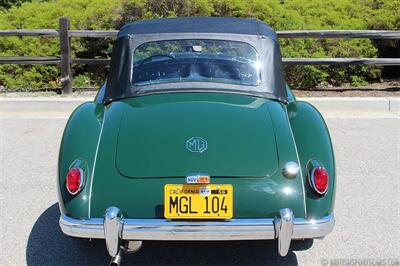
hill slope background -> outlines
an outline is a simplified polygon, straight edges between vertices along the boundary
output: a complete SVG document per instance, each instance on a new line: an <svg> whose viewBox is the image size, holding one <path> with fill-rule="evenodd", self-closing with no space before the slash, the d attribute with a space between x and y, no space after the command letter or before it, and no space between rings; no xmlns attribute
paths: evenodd
<svg viewBox="0 0 400 266"><path fill-rule="evenodd" d="M250 17L265 21L276 30L349 29L400 30L400 0L236 0L99 0L64 0L48 1L0 0L0 29L21 29L58 28L58 19L62 16L70 17L72 29L86 29L101 30L118 29L125 23L145 18L188 16L217 16ZM367 39L280 39L283 57L400 57L400 40L385 40L375 41ZM356 86L364 85L369 82L378 82L384 77L399 77L399 68L391 67L349 66L345 67L321 66L290 66L285 69L286 79L292 87L305 89L328 84L337 86L348 84ZM0 65L0 86L14 90L31 90L60 87L59 67L55 66L24 66L23 65ZM58 38L14 37L0 37L0 56L59 56ZM108 52L112 47L112 41L105 39L72 38L73 56L83 58L108 58ZM74 87L90 87L97 86L105 80L108 67L73 65Z"/></svg>

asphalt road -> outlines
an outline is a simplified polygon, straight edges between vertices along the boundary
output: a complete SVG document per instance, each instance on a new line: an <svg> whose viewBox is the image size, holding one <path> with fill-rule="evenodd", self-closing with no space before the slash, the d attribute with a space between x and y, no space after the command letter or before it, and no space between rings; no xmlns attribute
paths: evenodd
<svg viewBox="0 0 400 266"><path fill-rule="evenodd" d="M142 249L138 253L124 256L122 265L303 265L400 265L400 219L400 117L392 114L373 114L363 113L356 116L338 112L327 116L327 122L333 139L337 163L336 225L334 231L323 240L305 241L297 241L293 243L287 257L282 258L277 256L276 241L202 242L144 242ZM50 117L46 112L30 117L29 112L19 116L14 113L8 115L3 112L0 118L0 230L1 241L0 265L107 265L109 260L104 241L86 241L65 236L61 233L58 224L59 213L55 183L58 151L61 135L66 122L65 114Z"/></svg>

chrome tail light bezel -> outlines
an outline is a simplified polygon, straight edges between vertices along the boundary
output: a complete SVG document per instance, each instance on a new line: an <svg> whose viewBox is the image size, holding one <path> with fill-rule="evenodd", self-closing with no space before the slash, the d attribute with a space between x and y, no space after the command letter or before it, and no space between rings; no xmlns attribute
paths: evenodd
<svg viewBox="0 0 400 266"><path fill-rule="evenodd" d="M325 195L328 191L329 190L329 186L330 178L329 173L325 167L317 160L316 159L312 159L308 161L307 166L307 178L310 186L313 192L314 192L320 196L321 196ZM320 191L317 187L315 183L315 171L318 169L322 169L327 172L327 179L328 177L326 188L322 191Z"/></svg>
<svg viewBox="0 0 400 266"><path fill-rule="evenodd" d="M65 183L65 188L70 195L75 196L77 195L84 190L86 183L88 171L88 166L86 161L82 159L76 159L70 166L65 176L65 180L64 185ZM69 189L67 182L67 178L68 174L72 169L78 169L80 174L80 183L77 191L74 192Z"/></svg>
<svg viewBox="0 0 400 266"><path fill-rule="evenodd" d="M309 179L309 183L310 182L312 187L314 191L320 195L325 195L328 190L329 186L329 173L327 179L328 177L326 188L322 191L320 191L315 183L315 171L318 169L322 169L327 172L327 170L323 167L319 166L321 167L317 167L312 170L311 175Z"/></svg>
<svg viewBox="0 0 400 266"><path fill-rule="evenodd" d="M65 185L67 190L69 194L74 195L72 196L79 194L77 193L81 192L84 186L85 180L82 169L78 167L73 167L68 170L65 181ZM75 169L79 170L80 176L80 180L78 189L75 192L71 191L68 185L68 175L71 170L73 170Z"/></svg>

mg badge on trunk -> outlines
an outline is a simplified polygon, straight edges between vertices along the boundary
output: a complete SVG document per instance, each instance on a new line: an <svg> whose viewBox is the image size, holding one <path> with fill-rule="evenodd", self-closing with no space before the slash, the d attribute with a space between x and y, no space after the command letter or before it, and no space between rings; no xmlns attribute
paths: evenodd
<svg viewBox="0 0 400 266"><path fill-rule="evenodd" d="M186 147L189 151L194 152L202 153L207 150L207 141L204 139L200 137L191 137L190 139L186 141Z"/></svg>

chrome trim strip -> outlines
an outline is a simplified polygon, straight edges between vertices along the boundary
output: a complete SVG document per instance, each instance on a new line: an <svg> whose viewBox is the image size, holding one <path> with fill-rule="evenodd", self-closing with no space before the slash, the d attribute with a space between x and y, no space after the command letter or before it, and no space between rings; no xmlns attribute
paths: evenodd
<svg viewBox="0 0 400 266"><path fill-rule="evenodd" d="M217 222L205 222L197 221L193 222L181 221L172 221L165 219L124 219L122 239L127 240L227 240L263 240L276 238L275 232L274 219L266 218L258 218L256 219L232 219L227 221ZM61 229L66 235L85 238L105 238L104 233L103 218L93 218L85 220L75 219L63 214L62 214L59 221ZM317 219L313 219L293 218L293 230L292 239L315 238L323 237L332 231L335 223L333 214Z"/></svg>
<svg viewBox="0 0 400 266"><path fill-rule="evenodd" d="M300 167L300 175L302 182L303 199L304 209L304 214L306 218L307 216L307 212L306 195L304 181L300 159L298 152L297 146L293 133L288 113L287 106L286 107L286 115L288 124L290 131L290 132L294 146L299 167Z"/></svg>
<svg viewBox="0 0 400 266"><path fill-rule="evenodd" d="M105 107L104 111L102 123L99 135L95 154L94 159L92 173L90 183L89 197L88 216L90 219L91 215L91 205L92 189L93 181L95 170L97 159L99 147L102 135L104 124L105 124L106 114L107 109Z"/></svg>

